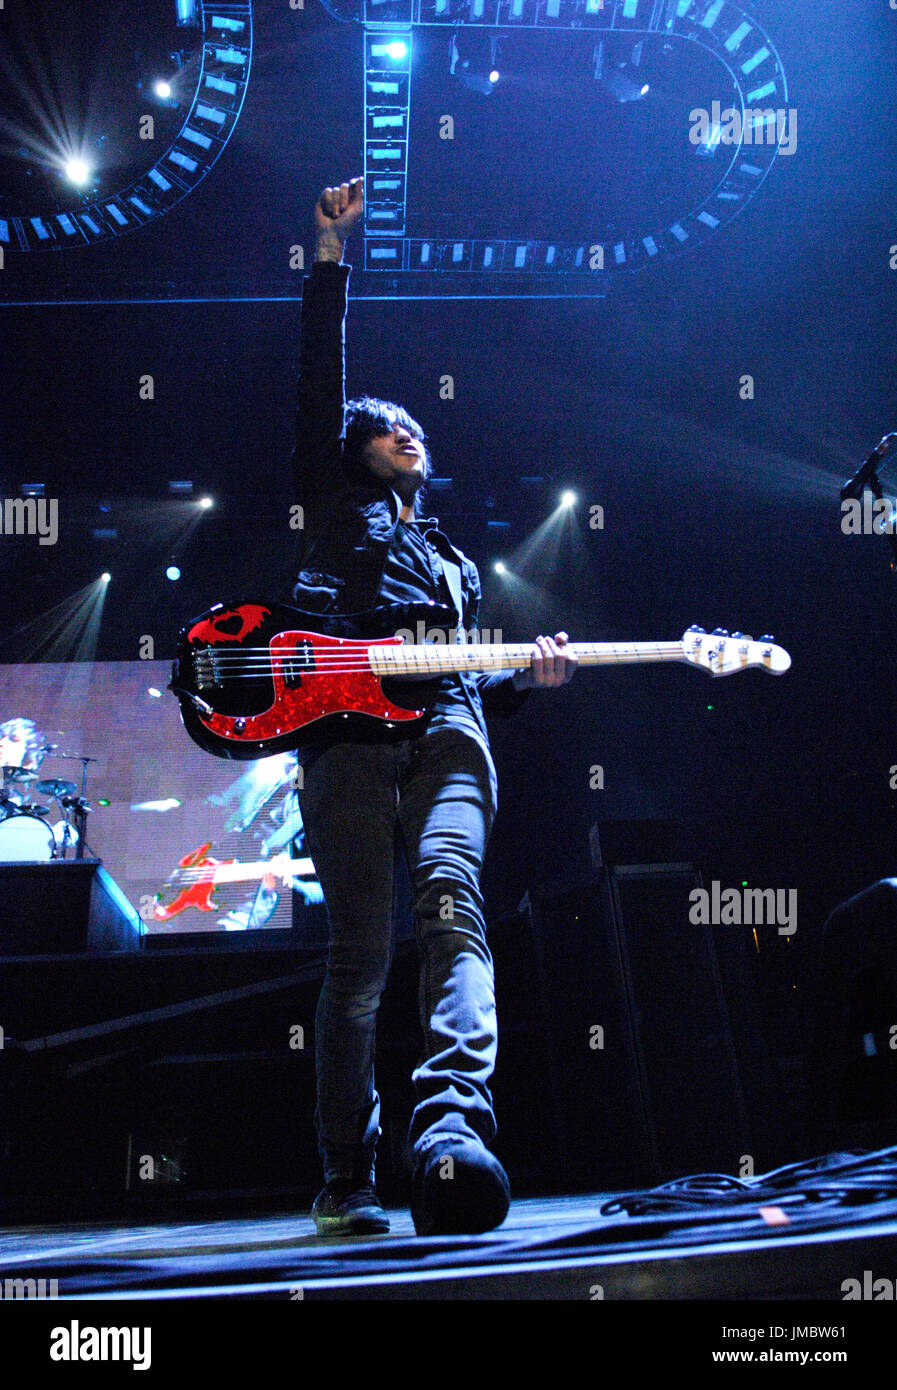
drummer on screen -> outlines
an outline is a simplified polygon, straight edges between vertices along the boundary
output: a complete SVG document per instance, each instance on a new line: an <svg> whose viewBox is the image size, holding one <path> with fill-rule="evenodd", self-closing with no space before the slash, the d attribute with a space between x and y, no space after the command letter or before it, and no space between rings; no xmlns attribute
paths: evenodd
<svg viewBox="0 0 897 1390"><path fill-rule="evenodd" d="M0 767L38 769L41 760L40 755L45 747L43 735L37 730L34 721L23 718L12 718L0 724Z"/></svg>

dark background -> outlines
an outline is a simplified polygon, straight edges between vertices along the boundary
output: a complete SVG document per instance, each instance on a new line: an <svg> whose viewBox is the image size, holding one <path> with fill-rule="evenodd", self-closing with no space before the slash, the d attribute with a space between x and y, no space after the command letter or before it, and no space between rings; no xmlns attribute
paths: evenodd
<svg viewBox="0 0 897 1390"><path fill-rule="evenodd" d="M482 621L515 641L563 627L580 639L671 639L693 622L777 636L795 663L780 681L755 673L719 683L677 666L582 673L564 693L534 693L521 715L494 728L502 806L486 880L493 913L513 906L527 886L579 873L588 865L588 828L597 819L673 818L708 876L799 890L798 952L839 898L897 867L891 764L895 763L894 586L885 539L841 534L838 486L894 422L893 69L897 16L881 6L754 0L755 14L776 42L799 121L796 153L780 157L747 209L697 251L614 280L607 298L504 300L360 300L349 307L349 389L398 398L424 423L442 485L429 498L453 540L479 562L485 587ZM0 493L11 498L23 480L42 480L61 506L59 545L0 536L2 661L25 658L21 630L109 569L96 659L133 660L146 633L164 658L182 621L227 594L265 594L288 573L294 538L286 525L300 275L287 264L291 244L311 249L311 204L323 185L360 172L362 129L361 31L323 11L259 0L250 92L235 134L206 181L155 226L90 249L8 256L1 276ZM573 239L603 216L675 206L676 169L687 207L695 165L670 152L692 100L726 96L726 82L674 65L656 125L582 94L569 68L556 63L536 93L537 47L518 57L531 87L480 101L449 84L443 34L423 44L414 83L409 231L473 227ZM65 92L96 84L96 128L113 122L110 87L135 109L134 71L148 71L163 4L143 8L138 44L127 6L84 5L56 60L71 65ZM490 567L500 554L510 567L569 485L579 502L528 555L521 584L499 580ZM217 503L177 545L190 508L167 497L167 480L190 478ZM6 209L22 198L22 157L5 141ZM541 147L521 113L536 97L554 116ZM457 113L456 142L439 142L431 119L437 109ZM605 529L588 529L589 505L605 507ZM155 400L139 400L138 378L154 376ZM172 554L184 573L178 585L163 577ZM754 376L755 400L739 399L742 375ZM589 788L592 765L604 767L604 791ZM454 400L439 398L443 375L454 376ZM92 528L112 525L116 540L95 541ZM36 200L53 197L36 172Z"/></svg>

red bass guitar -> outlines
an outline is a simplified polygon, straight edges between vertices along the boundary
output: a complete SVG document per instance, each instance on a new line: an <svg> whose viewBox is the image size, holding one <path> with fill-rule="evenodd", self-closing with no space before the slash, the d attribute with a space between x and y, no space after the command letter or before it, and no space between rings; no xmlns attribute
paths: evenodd
<svg viewBox="0 0 897 1390"><path fill-rule="evenodd" d="M281 605L253 603L214 607L181 630L169 687L179 700L183 723L193 740L208 752L230 759L255 759L301 746L309 733L350 720L401 732L423 718L441 677L447 673L525 669L531 662L532 643L459 642L452 639L451 611L437 604L383 609L368 615L321 617ZM755 640L740 633L712 633L693 626L677 642L571 643L581 666L672 661L692 664L717 677L756 667L777 675L789 669L791 657L768 636ZM413 633L415 626L431 640L407 641L398 629Z"/></svg>

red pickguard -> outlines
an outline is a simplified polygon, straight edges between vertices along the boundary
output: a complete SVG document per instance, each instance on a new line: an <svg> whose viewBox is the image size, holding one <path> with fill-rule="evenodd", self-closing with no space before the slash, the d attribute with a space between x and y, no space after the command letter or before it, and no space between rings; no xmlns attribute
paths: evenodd
<svg viewBox="0 0 897 1390"><path fill-rule="evenodd" d="M403 638L391 637L373 640L336 638L306 631L283 631L270 640L270 648L275 698L271 708L259 714L246 716L243 728L236 732L237 717L217 714L200 720L212 733L232 741L249 742L273 738L294 732L319 719L334 714L364 714L387 721L408 721L420 718L425 711L405 709L393 703L383 692L379 678L367 665L367 652L373 646L401 646ZM357 669L349 671L309 670L296 690L285 687L278 651L290 656L299 643L309 647L325 666L331 652L357 653L357 660L350 664Z"/></svg>

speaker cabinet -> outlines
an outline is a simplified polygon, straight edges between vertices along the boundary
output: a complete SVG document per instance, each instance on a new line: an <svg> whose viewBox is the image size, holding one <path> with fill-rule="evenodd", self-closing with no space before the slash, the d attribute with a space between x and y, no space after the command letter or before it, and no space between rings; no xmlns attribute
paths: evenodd
<svg viewBox="0 0 897 1390"><path fill-rule="evenodd" d="M689 923L689 893L701 880L690 864L603 867L588 883L531 897L548 1059L547 1070L557 1124L558 1173L569 1184L594 1187L631 1186L689 1172L716 1169L737 1173L741 1156L750 1152L745 1105L711 930Z"/></svg>
<svg viewBox="0 0 897 1390"><path fill-rule="evenodd" d="M833 909L825 924L815 984L815 1023L809 1080L819 1132L817 1148L883 1148L897 1143L897 878L888 878L878 881Z"/></svg>
<svg viewBox="0 0 897 1390"><path fill-rule="evenodd" d="M142 924L136 911L98 860L0 864L0 955L36 955L90 951L140 950Z"/></svg>
<svg viewBox="0 0 897 1390"><path fill-rule="evenodd" d="M690 892L701 885L698 873L689 865L617 866L607 874L605 885L621 959L628 1013L633 1030L646 1137L653 1173L660 1177L710 1168L737 1173L741 1156L749 1152L747 1115L711 928L689 922Z"/></svg>

